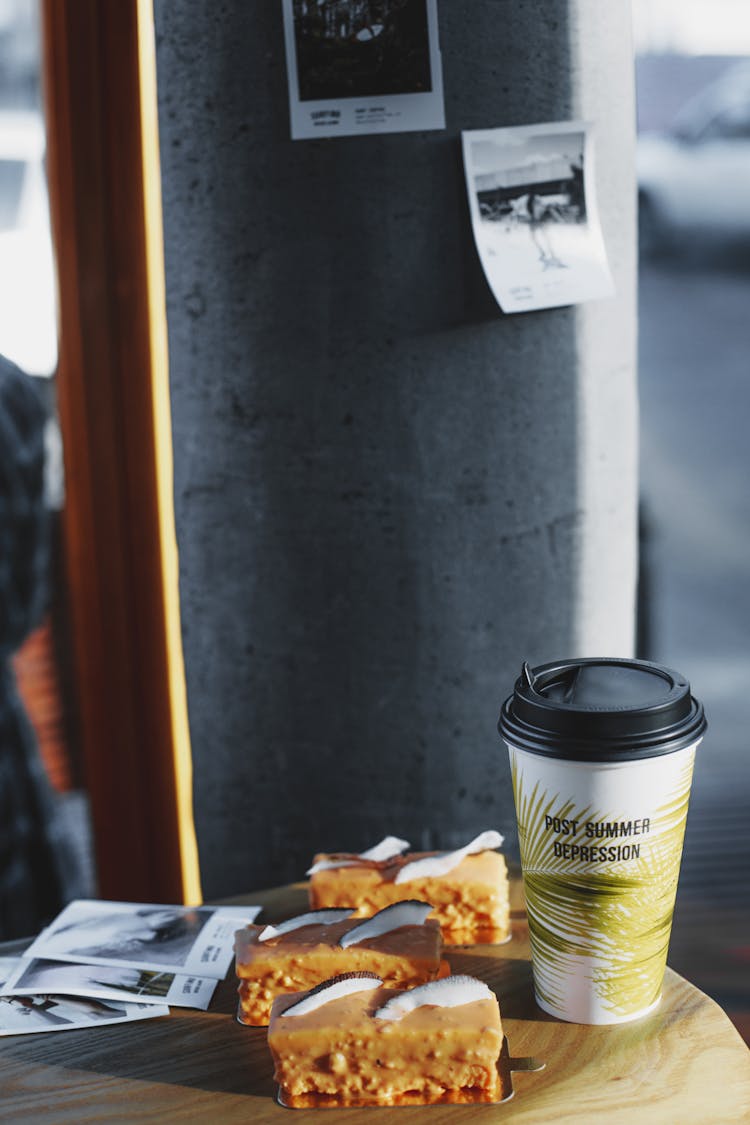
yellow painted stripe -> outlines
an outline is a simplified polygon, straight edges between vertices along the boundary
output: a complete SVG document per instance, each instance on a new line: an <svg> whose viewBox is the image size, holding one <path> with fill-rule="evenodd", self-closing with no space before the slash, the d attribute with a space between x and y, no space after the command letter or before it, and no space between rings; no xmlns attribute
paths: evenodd
<svg viewBox="0 0 750 1125"><path fill-rule="evenodd" d="M193 813L193 777L180 618L178 557L173 500L173 460L162 218L155 47L152 0L137 0L142 138L151 359L158 504L161 540L162 577L167 637L170 700L173 734L173 754L184 903L193 905L202 901L199 861Z"/></svg>

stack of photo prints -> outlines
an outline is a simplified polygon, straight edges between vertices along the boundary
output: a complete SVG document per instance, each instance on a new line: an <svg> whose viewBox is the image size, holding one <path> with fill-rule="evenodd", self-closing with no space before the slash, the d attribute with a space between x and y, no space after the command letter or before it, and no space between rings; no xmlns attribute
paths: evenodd
<svg viewBox="0 0 750 1125"><path fill-rule="evenodd" d="M261 907L192 907L82 900L72 901L20 956L0 957L0 1036L71 1029L140 1020L168 1015L171 1006L207 1009L218 981L224 978L233 960L235 930L255 919Z"/></svg>

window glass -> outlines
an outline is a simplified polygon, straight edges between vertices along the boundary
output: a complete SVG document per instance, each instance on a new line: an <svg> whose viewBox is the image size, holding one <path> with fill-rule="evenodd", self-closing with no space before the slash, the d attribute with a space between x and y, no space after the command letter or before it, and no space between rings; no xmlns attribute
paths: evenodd
<svg viewBox="0 0 750 1125"><path fill-rule="evenodd" d="M750 848L746 827L750 759L747 752L747 686L750 668L750 451L748 442L750 322L750 57L735 55L750 19L720 20L727 1L642 0L644 21L635 39L645 45L636 58L639 134L637 143L640 234L639 305L639 368L641 499L641 573L638 654L682 671L705 707L709 728L696 760L669 964L718 1001L738 1025L750 1004L750 978L736 957L750 926L750 899L736 890L746 885ZM654 11L660 12L675 34L658 40L652 35ZM684 16L688 6L695 15L702 8L701 34L688 37ZM721 53L707 49L723 25L725 34Z"/></svg>
<svg viewBox="0 0 750 1125"><path fill-rule="evenodd" d="M747 105L736 105L717 114L708 124L703 139L750 139L750 93Z"/></svg>
<svg viewBox="0 0 750 1125"><path fill-rule="evenodd" d="M40 16L38 0L0 0L0 352L31 375L50 376L55 370L57 359L56 311L54 270L45 169L45 134L40 91Z"/></svg>

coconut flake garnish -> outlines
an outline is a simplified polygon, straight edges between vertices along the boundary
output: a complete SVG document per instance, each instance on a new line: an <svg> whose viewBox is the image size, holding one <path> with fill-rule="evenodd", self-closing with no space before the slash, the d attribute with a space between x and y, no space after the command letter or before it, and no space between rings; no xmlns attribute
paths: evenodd
<svg viewBox="0 0 750 1125"><path fill-rule="evenodd" d="M398 855L410 846L409 842L393 836L387 836L376 845L362 853L342 853L337 858L320 860L307 870L306 874L310 875L320 871L349 866L359 866L362 860L373 863L381 863Z"/></svg>
<svg viewBox="0 0 750 1125"><path fill-rule="evenodd" d="M387 836L376 845L362 853L358 853L360 858L380 862L390 859L399 854L410 847L409 842L393 836Z"/></svg>
<svg viewBox="0 0 750 1125"><path fill-rule="evenodd" d="M321 983L311 990L299 1001L288 1008L281 1014L285 1017L291 1015L296 1016L308 1013L336 999L355 992L373 989L382 985L382 979L373 974L362 972L351 972L339 975Z"/></svg>
<svg viewBox="0 0 750 1125"><path fill-rule="evenodd" d="M456 975L440 979L401 993L389 1000L374 1013L374 1018L386 1020L399 1020L407 1013L423 1006L456 1007L479 1000L495 999L494 994L484 982L466 975Z"/></svg>
<svg viewBox="0 0 750 1125"><path fill-rule="evenodd" d="M353 909L325 908L317 911L305 913L287 920L276 926L267 924L258 935L257 941L263 942L275 937L295 930L302 927L313 924L331 924L342 921L350 917L354 913Z"/></svg>
<svg viewBox="0 0 750 1125"><path fill-rule="evenodd" d="M406 900L387 906L370 918L356 925L339 939L339 946L345 948L379 936L406 925L422 925L432 909L432 905L416 900Z"/></svg>
<svg viewBox="0 0 750 1125"><path fill-rule="evenodd" d="M351 866L355 866L359 865L359 860L352 858L347 859L342 858L335 860L321 860L314 864L311 868L307 870L306 874L311 875L319 871L344 867Z"/></svg>
<svg viewBox="0 0 750 1125"><path fill-rule="evenodd" d="M408 863L400 869L395 878L394 883L399 884L417 878L439 876L446 874L458 865L466 856L479 853L483 851L499 848L504 841L504 837L494 830L488 830L479 835L463 848L450 852L425 857Z"/></svg>

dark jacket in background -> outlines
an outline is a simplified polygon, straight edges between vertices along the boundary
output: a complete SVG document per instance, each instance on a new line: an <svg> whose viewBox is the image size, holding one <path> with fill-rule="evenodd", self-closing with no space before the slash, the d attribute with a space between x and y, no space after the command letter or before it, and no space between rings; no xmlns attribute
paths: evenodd
<svg viewBox="0 0 750 1125"><path fill-rule="evenodd" d="M18 695L10 660L42 615L47 600L49 519L45 504L44 492L46 412L33 380L0 355L0 939L32 935L63 906L74 878L75 856L56 815L49 787L38 755L36 739Z"/></svg>

